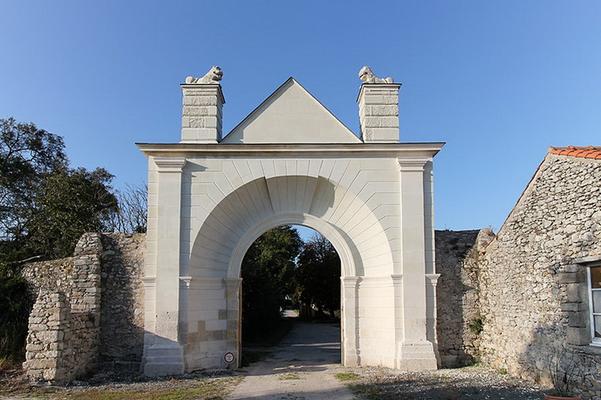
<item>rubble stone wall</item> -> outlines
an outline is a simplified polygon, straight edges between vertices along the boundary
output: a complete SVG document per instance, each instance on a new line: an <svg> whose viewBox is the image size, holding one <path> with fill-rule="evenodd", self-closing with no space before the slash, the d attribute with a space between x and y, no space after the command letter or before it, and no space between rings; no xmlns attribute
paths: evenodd
<svg viewBox="0 0 601 400"><path fill-rule="evenodd" d="M101 300L101 338L100 355L102 367L107 369L125 371L138 371L142 356L144 337L144 300L143 274L144 234L103 234L102 239L102 288L103 292Z"/></svg>
<svg viewBox="0 0 601 400"><path fill-rule="evenodd" d="M63 259L31 263L24 267L23 274L31 285L36 301L30 316L24 369L31 380L61 383L90 374L103 365L117 366L124 359L129 368L138 368L143 346L143 327L141 306L143 299L142 286L142 249L143 235L133 235L86 233L80 239L74 251L73 257Z"/></svg>
<svg viewBox="0 0 601 400"><path fill-rule="evenodd" d="M63 292L51 291L41 288L29 318L29 331L26 348L26 359L24 367L30 379L34 381L66 382L73 378L75 369L73 366L74 362L70 324L70 306Z"/></svg>
<svg viewBox="0 0 601 400"><path fill-rule="evenodd" d="M558 366L562 374L566 374L574 389L582 394L584 398L601 398L601 348L591 346L586 276L588 263L601 260L601 161L562 156L548 155L499 232L496 239L488 246L479 266L480 307L483 320L483 329L480 338L480 354L483 362L520 377L550 383L553 370Z"/></svg>
<svg viewBox="0 0 601 400"><path fill-rule="evenodd" d="M450 231L435 231L436 270L440 275L436 288L437 294L437 341L441 367L458 367L472 364L478 360L479 335L482 323L482 318L480 314L478 280L479 270L479 262L484 248L495 237L490 229L482 230Z"/></svg>

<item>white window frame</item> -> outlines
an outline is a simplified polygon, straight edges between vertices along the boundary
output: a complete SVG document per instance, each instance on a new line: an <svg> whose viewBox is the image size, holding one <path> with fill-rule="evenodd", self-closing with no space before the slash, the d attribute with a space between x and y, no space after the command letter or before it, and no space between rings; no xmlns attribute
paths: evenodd
<svg viewBox="0 0 601 400"><path fill-rule="evenodd" d="M592 288L592 278L591 280L592 273L591 268L601 268L601 265L596 264L594 265L590 265L587 269L587 286L589 301L589 315L590 325L591 341L591 345L596 346L601 346L601 337L595 337L595 325L594 316L601 316L601 312L594 312L593 303L593 292L597 291L601 292L601 288Z"/></svg>

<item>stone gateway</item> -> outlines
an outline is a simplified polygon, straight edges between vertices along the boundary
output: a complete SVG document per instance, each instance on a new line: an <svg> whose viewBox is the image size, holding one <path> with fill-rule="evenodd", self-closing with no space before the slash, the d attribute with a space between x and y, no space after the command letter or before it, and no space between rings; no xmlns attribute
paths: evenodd
<svg viewBox="0 0 601 400"><path fill-rule="evenodd" d="M378 77L368 68L361 69L358 102L361 137L356 136L294 79L290 78L226 135L222 136L222 70L214 66L205 76L184 82L181 139L177 144L137 144L148 158L148 234L85 233L69 258L31 263L22 270L37 299L30 316L24 368L30 380L64 383L102 370L140 372L150 376L177 374L200 369L236 368L240 361L240 266L248 247L264 232L279 225L298 224L316 229L333 244L341 260L341 360L345 366L383 366L404 370L419 370L468 365L476 361L520 377L546 384L558 379L586 399L601 399L601 147L551 148L496 236L490 229L433 232L432 162L443 143L399 143L398 94L400 85Z"/></svg>
<svg viewBox="0 0 601 400"><path fill-rule="evenodd" d="M321 232L336 248L342 263L342 298L341 302L342 356L343 365L379 365L406 370L436 369L437 351L435 299L437 276L434 266L432 172L433 158L442 147L443 143L399 143L398 93L400 84L370 75L360 87L358 99L361 139L354 134L293 78L288 79L229 133L222 136L222 110L225 100L219 83L223 73L215 66L207 75L218 79L188 79L182 84L183 102L181 141L167 144L141 143L137 145L148 158L149 217L144 272L145 297L143 371L149 376L175 374L205 368L224 368L231 364L224 362L224 354L232 353L235 366L240 360L240 267L244 254L254 240L269 229L286 224L301 224Z"/></svg>

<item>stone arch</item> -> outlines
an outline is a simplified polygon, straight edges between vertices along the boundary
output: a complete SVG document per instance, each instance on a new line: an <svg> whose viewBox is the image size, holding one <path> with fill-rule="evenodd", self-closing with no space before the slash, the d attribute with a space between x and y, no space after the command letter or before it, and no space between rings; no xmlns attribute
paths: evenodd
<svg viewBox="0 0 601 400"><path fill-rule="evenodd" d="M291 175L266 178L262 177L243 184L234 189L219 202L207 216L195 235L188 263L188 275L195 277L235 278L239 277L239 264L246 250L258 236L273 227L285 224L295 224L306 225L319 231L330 240L343 259L344 276L379 275L378 269L393 264L393 257L388 236L377 215L362 197L345 186L322 177Z"/></svg>
<svg viewBox="0 0 601 400"><path fill-rule="evenodd" d="M284 225L304 225L317 231L329 240L335 249L341 261L341 271L342 277L349 276L357 276L353 251L351 249L351 244L344 238L344 234L328 223L309 214L282 214L258 224L250 230L243 236L233 252L228 269L227 278L236 278L240 276L242 260L250 246L265 232L276 227Z"/></svg>
<svg viewBox="0 0 601 400"><path fill-rule="evenodd" d="M332 243L341 259L342 283L353 282L351 290L343 290L341 298L342 358L344 363L350 365L359 362L356 283L367 271L376 276L380 264L390 267L393 258L388 239L380 221L360 195L337 183L320 176L288 175L254 179L233 189L216 204L204 220L191 247L186 284L180 295L180 326L188 332L184 337L184 362L188 371L210 363L220 363L220 355L228 350L240 355L240 302L240 270L243 257L250 246L261 234L274 227L289 224L306 225L320 232ZM214 312L202 309L203 304L214 304ZM203 350L209 341L212 347L209 352ZM346 209L339 209L341 204L346 204ZM350 198L344 203L341 198Z"/></svg>

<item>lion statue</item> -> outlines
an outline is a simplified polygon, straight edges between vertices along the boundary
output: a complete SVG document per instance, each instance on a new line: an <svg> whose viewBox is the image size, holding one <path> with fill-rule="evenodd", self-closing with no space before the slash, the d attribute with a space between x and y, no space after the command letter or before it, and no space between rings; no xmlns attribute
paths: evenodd
<svg viewBox="0 0 601 400"><path fill-rule="evenodd" d="M375 75L369 66L363 66L360 70L358 75L360 80L364 83L393 83L393 78L391 77L380 78Z"/></svg>
<svg viewBox="0 0 601 400"><path fill-rule="evenodd" d="M185 82L187 84L217 84L221 81L223 76L223 72L221 68L217 66L213 66L205 75L199 78L194 78L196 77L190 76L186 77Z"/></svg>

